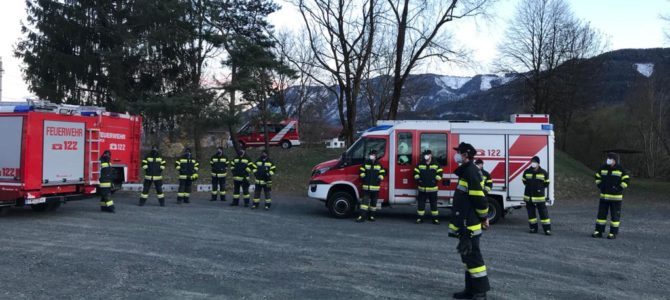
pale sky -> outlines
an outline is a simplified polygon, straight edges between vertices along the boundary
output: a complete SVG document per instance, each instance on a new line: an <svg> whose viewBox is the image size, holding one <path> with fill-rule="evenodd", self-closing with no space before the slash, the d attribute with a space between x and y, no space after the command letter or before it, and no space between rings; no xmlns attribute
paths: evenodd
<svg viewBox="0 0 670 300"><path fill-rule="evenodd" d="M610 39L610 49L668 47L669 43L664 38L663 29L667 27L659 17L660 14L670 14L670 0L568 0L577 16L591 22L593 26L604 32ZM415 73L434 72L450 75L471 76L477 74L495 72L491 65L497 55L496 46L503 35L506 21L512 17L517 0L499 0L491 11L496 17L494 21L476 20L472 19L464 21L454 29L455 42L462 44L471 51L471 59L476 65L469 68L443 64L436 67L432 64L430 70L421 67ZM22 80L19 61L12 55L14 46L21 35L20 22L26 18L24 0L2 0L0 7L0 54L3 64L2 101L19 101L31 96L26 83ZM301 19L296 9L282 1L278 1L284 8L271 16L270 20L279 29L293 29L301 26Z"/></svg>

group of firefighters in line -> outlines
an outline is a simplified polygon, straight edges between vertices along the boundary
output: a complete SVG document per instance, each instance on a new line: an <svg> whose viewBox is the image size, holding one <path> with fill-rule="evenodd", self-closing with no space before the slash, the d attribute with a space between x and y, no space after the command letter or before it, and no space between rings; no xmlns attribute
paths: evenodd
<svg viewBox="0 0 670 300"><path fill-rule="evenodd" d="M264 209L269 210L272 202L271 195L272 179L276 171L276 165L269 159L268 152L264 150L256 161L252 161L246 154L245 149L240 149L234 159L229 160L223 152L223 147L218 147L216 153L210 158L211 174L211 201L226 201L226 178L230 167L233 178L233 196L230 206L238 206L242 197L246 208L250 205L250 197L249 188L252 182L251 175L253 175L255 187L253 202L251 208L255 209L259 207L261 200L261 193L264 193ZM142 191L140 195L139 206L144 206L149 197L150 187L154 185L160 206L165 206L165 195L163 191L163 178L162 174L166 167L166 160L161 157L158 148L154 146L150 152L142 161L142 168L145 174ZM175 167L178 172L179 185L177 196L177 204L188 204L193 182L198 179L199 164L192 155L190 148L185 148L184 153L175 161ZM110 197L113 179L113 169L111 165L111 152L107 149L100 159L100 176L99 183L101 200L100 205L103 212L115 212L114 204Z"/></svg>
<svg viewBox="0 0 670 300"><path fill-rule="evenodd" d="M479 239L483 230L488 229L489 223L487 218L489 211L486 197L493 187L492 177L483 167L483 161L479 159L475 160L476 150L471 144L461 143L456 149L454 159L460 166L454 171L458 178L458 184L453 197L452 217L449 226L450 231L449 236L459 239L457 250L466 268L465 275L465 290L453 294L454 299L486 299L486 294L490 289L486 268L479 246ZM608 212L610 215L610 231L606 238L615 239L618 233L624 189L628 187L630 177L620 164L618 154L608 152L606 162L595 174L595 182L600 192L600 201L595 230L591 237L602 238L606 228ZM524 200L527 210L530 233L537 233L541 223L545 235L551 235L551 220L548 213L545 192L550 183L548 172L540 167L540 158L536 156L531 159L531 166L522 174L522 181L525 186ZM438 183L442 178L443 170L433 157L431 150L424 150L420 163L414 168L414 178L417 183L417 224L423 223L425 214L426 200L430 203L432 223L439 226L437 203ZM367 158L360 168L361 188L364 192L359 207L359 212L356 222L375 221L375 215L379 193L386 171L379 161L377 150L371 150Z"/></svg>

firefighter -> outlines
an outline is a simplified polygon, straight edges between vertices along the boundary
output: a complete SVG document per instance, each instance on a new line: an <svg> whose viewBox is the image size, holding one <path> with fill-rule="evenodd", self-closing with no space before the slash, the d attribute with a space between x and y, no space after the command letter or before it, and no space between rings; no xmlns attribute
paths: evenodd
<svg viewBox="0 0 670 300"><path fill-rule="evenodd" d="M449 235L459 239L457 249L466 268L465 275L465 289L461 292L453 294L454 299L486 299L486 294L490 289L487 273L487 269L480 250L480 238L482 234L482 229L488 228L488 205L482 185L482 177L480 171L473 162L476 151L472 144L462 143L455 149L457 152L454 157L459 166L454 172L458 177L458 184L454 193L453 202L454 213L449 226L451 231Z"/></svg>
<svg viewBox="0 0 670 300"><path fill-rule="evenodd" d="M618 233L623 196L623 192L629 186L630 177L619 163L619 156L615 153L607 153L606 158L606 164L601 167L595 175L596 184L600 192L600 199L599 206L595 228L595 232L591 235L595 238L601 238L606 228L608 211L610 214L610 231L606 238L611 239L615 239Z"/></svg>
<svg viewBox="0 0 670 300"><path fill-rule="evenodd" d="M160 156L157 146L153 146L151 151L143 161L142 159L142 168L145 172L145 176L143 184L143 189L140 196L139 206L144 206L149 196L149 192L152 184L154 185L160 206L165 206L164 194L162 187L163 183L162 172L165 168L166 161Z"/></svg>
<svg viewBox="0 0 670 300"><path fill-rule="evenodd" d="M271 196L272 178L276 171L276 167L272 161L269 158L267 150L263 150L260 157L252 166L252 168L255 180L255 188L252 209L257 209L260 203L261 192L264 192L265 200L265 210L269 210L272 202Z"/></svg>
<svg viewBox="0 0 670 300"><path fill-rule="evenodd" d="M211 186L211 201L216 201L219 195L221 201L226 201L226 179L228 166L229 162L227 157L224 155L222 147L218 147L216 154L213 155L210 160L211 172L212 177Z"/></svg>
<svg viewBox="0 0 670 300"><path fill-rule="evenodd" d="M250 197L249 191L250 181L249 183L251 170L253 164L246 154L246 152L244 149L240 149L236 158L231 161L232 172L234 183L233 200L230 206L239 206L239 200L241 195L244 199L244 206L248 208Z"/></svg>
<svg viewBox="0 0 670 300"><path fill-rule="evenodd" d="M367 215L367 220L374 222L377 203L381 182L382 182L386 173L385 169L379 163L376 150L370 150L368 158L360 168L360 176L362 184L363 195L363 199L360 204L360 213L355 222L364 222Z"/></svg>
<svg viewBox="0 0 670 300"><path fill-rule="evenodd" d="M546 170L542 169L540 166L540 158L536 156L531 159L531 167L524 171L522 181L525 186L524 199L528 214L530 233L538 233L538 221L536 211L539 215L541 224L546 235L551 235L551 222L546 204L546 198L545 191L548 187L550 183L549 176Z"/></svg>
<svg viewBox="0 0 670 300"><path fill-rule="evenodd" d="M199 163L193 158L190 148L185 148L184 154L176 161L176 168L179 173L179 183L177 203L179 204L184 203L190 203L189 199L193 181L197 180L198 178Z"/></svg>
<svg viewBox="0 0 670 300"><path fill-rule="evenodd" d="M483 167L484 167L484 161L480 159L475 160L475 164L481 172L482 176L482 185L484 189L485 194L489 195L488 194L492 189L493 182L490 173L486 171Z"/></svg>
<svg viewBox="0 0 670 300"><path fill-rule="evenodd" d="M115 213L115 209L113 201L111 198L111 194L112 184L114 177L114 170L111 165L111 152L106 149L100 159L100 171L99 182L100 194L101 198L100 205L101 211L104 212Z"/></svg>
<svg viewBox="0 0 670 300"><path fill-rule="evenodd" d="M426 150L420 163L414 170L414 178L416 179L418 186L418 195L417 200L418 204L417 213L418 217L416 221L417 224L422 224L425 213L426 200L430 202L432 221L433 224L438 225L440 224L438 217L439 213L437 207L438 182L442 179L442 175L443 170L437 163L432 160L432 154L431 150Z"/></svg>

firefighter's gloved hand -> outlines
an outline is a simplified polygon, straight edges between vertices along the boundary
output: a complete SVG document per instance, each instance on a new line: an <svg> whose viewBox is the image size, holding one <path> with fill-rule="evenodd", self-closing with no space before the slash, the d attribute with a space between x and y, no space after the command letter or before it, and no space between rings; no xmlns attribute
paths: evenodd
<svg viewBox="0 0 670 300"><path fill-rule="evenodd" d="M467 255L471 253L472 251L472 242L471 237L469 232L468 232L464 234L461 234L459 238L459 242L457 246L457 250L459 254L463 255Z"/></svg>
<svg viewBox="0 0 670 300"><path fill-rule="evenodd" d="M196 180L198 179L198 174L194 174L191 176L191 180L195 181Z"/></svg>

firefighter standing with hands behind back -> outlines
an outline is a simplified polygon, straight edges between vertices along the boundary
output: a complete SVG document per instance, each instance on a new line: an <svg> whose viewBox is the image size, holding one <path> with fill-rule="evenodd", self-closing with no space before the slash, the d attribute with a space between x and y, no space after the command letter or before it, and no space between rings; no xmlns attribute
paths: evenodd
<svg viewBox="0 0 670 300"><path fill-rule="evenodd" d="M257 209L260 203L261 192L264 192L265 200L265 204L264 208L269 211L272 201L271 197L272 177L275 173L276 167L269 157L267 150L263 150L259 159L252 165L254 174L255 182L254 198L253 201L252 209Z"/></svg>
<svg viewBox="0 0 670 300"><path fill-rule="evenodd" d="M142 159L142 168L145 172L145 176L143 184L143 189L140 196L139 206L144 206L149 196L149 193L152 183L156 190L158 200L160 206L165 206L164 194L162 187L162 172L165 168L165 161L159 154L157 146L153 146L151 151L143 161Z"/></svg>
<svg viewBox="0 0 670 300"><path fill-rule="evenodd" d="M106 149L100 159L100 165L99 186L100 190L99 193L101 197L100 206L102 212L115 213L115 207L110 195L111 195L112 184L114 176L114 170L111 165L111 152Z"/></svg>
<svg viewBox="0 0 670 300"><path fill-rule="evenodd" d="M249 202L250 196L249 192L251 167L252 163L248 156L247 157L245 149L240 149L236 158L231 161L232 168L232 172L234 183L233 200L230 206L238 206L241 193L243 193L244 201L244 206L247 207L249 206Z"/></svg>
<svg viewBox="0 0 670 300"><path fill-rule="evenodd" d="M226 182L227 170L229 162L227 157L223 153L223 147L218 147L216 153L210 158L211 174L212 178L211 183L211 201L216 201L219 195L221 201L226 201Z"/></svg>
<svg viewBox="0 0 670 300"><path fill-rule="evenodd" d="M199 165L192 156L190 148L186 148L184 153L179 160L176 161L176 168L179 173L179 185L177 202L178 204L185 203L190 203L189 199L191 191L192 186L192 182L198 179L198 175Z"/></svg>
<svg viewBox="0 0 670 300"><path fill-rule="evenodd" d="M418 166L414 170L414 177L417 181L418 185L418 195L417 200L418 204L417 213L418 217L416 221L417 225L423 223L423 218L425 214L425 208L427 199L430 203L432 220L433 224L438 225L440 224L438 218L439 213L437 206L438 183L442 178L443 174L443 170L432 158L432 153L430 149L423 152L423 158Z"/></svg>
<svg viewBox="0 0 670 300"><path fill-rule="evenodd" d="M459 166L454 172L458 177L458 185L453 198L453 212L452 220L449 226L451 231L450 236L459 238L457 249L466 268L465 277L465 287L464 291L453 294L454 299L486 299L486 294L490 289L487 271L480 249L480 238L483 229L488 228L488 205L482 185L482 177L480 171L473 162L476 151L472 145L466 143L462 143L455 149L457 152L454 157Z"/></svg>
<svg viewBox="0 0 670 300"><path fill-rule="evenodd" d="M600 200L596 223L596 227L595 232L591 235L595 238L601 238L606 228L608 211L609 211L611 220L610 225L610 231L606 238L611 239L615 239L619 228L621 211L623 196L623 192L628 186L630 178L626 171L619 163L619 156L615 153L607 153L606 164L602 166L595 175L596 184L600 191Z"/></svg>
<svg viewBox="0 0 670 300"><path fill-rule="evenodd" d="M386 173L385 169L382 167L377 158L377 150L370 150L368 158L360 168L360 175L364 197L360 204L360 213L355 222L364 222L366 219L366 215L368 220L374 222L377 203L381 182L382 182Z"/></svg>
<svg viewBox="0 0 670 300"><path fill-rule="evenodd" d="M536 213L536 209L539 215L545 235L551 235L551 224L546 203L546 198L545 191L548 187L550 183L548 172L540 167L540 158L536 156L531 159L531 167L524 171L522 181L525 186L524 199L528 214L530 233L538 233L538 222Z"/></svg>

